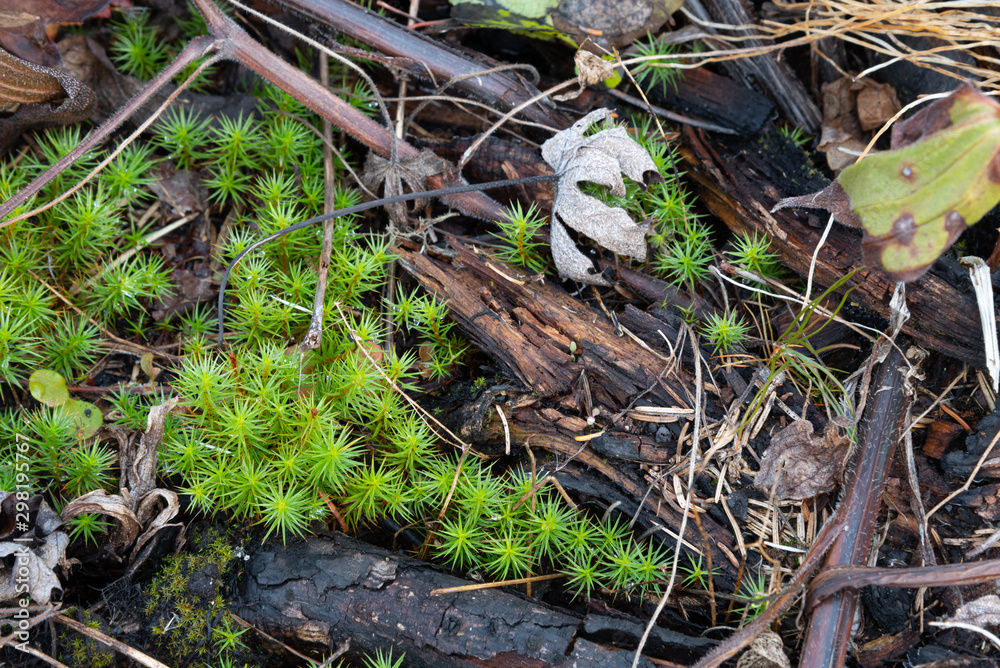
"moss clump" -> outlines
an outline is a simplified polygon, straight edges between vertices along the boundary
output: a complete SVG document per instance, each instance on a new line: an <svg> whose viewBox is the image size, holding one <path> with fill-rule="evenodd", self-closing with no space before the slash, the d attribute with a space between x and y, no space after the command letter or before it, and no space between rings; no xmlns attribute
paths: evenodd
<svg viewBox="0 0 1000 668"><path fill-rule="evenodd" d="M242 641L231 640L237 625L232 622L224 595L226 581L236 563L238 552L232 541L232 537L214 525L196 529L192 533L192 550L164 559L161 569L144 592L147 603L144 611L155 646L160 650L162 659L175 664L185 662L192 666L213 665L221 661L241 665L250 654Z"/></svg>
<svg viewBox="0 0 1000 668"><path fill-rule="evenodd" d="M115 659L115 652L100 642L69 629L66 629L59 634L61 653L60 659L69 665L79 668L105 668L112 665ZM66 614L77 619L84 624L103 633L108 634L109 630L106 622L98 616L84 610L67 610Z"/></svg>

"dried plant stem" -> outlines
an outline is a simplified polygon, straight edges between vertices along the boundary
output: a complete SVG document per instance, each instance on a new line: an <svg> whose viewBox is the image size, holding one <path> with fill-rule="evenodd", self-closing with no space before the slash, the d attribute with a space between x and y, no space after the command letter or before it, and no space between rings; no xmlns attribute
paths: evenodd
<svg viewBox="0 0 1000 668"><path fill-rule="evenodd" d="M482 583L435 589L428 592L431 596L472 591L524 584L529 584L536 582L557 579L565 576L561 573L555 573L553 574L541 575L495 582Z"/></svg>
<svg viewBox="0 0 1000 668"><path fill-rule="evenodd" d="M300 351L316 350L322 345L323 314L331 261L335 218L331 217L325 220L320 254L317 270L317 285L314 296L313 310L309 327L299 346ZM322 122L322 136L324 144L324 213L330 213L335 210L335 173L333 161L332 136L332 125L329 120L324 118ZM325 53L320 55L320 77L322 85L329 86L329 62Z"/></svg>
<svg viewBox="0 0 1000 668"><path fill-rule="evenodd" d="M148 668L169 668L169 667L155 659L99 631L66 616L61 613L53 617L54 621L111 648L127 657L131 660Z"/></svg>

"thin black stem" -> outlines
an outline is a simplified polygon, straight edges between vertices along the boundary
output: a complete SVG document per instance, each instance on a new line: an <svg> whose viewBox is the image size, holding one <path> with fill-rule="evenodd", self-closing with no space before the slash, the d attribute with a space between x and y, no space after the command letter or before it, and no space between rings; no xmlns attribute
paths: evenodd
<svg viewBox="0 0 1000 668"><path fill-rule="evenodd" d="M218 301L218 311L219 317L217 346L222 347L224 328L224 301L226 288L231 272L243 257L267 243L286 235L330 219L362 212L376 207L424 198L493 189L525 184L556 181L559 175L543 175L530 177L494 181L477 184L470 184L414 193L406 193L337 210L314 217L282 229L254 243L236 256L227 267L221 279Z"/></svg>

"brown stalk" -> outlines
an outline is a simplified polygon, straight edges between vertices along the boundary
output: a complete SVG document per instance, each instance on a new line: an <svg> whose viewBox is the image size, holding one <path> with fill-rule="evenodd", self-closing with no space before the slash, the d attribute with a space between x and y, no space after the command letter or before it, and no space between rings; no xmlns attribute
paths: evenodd
<svg viewBox="0 0 1000 668"><path fill-rule="evenodd" d="M836 512L820 531L790 582L760 616L734 634L695 664L694 668L714 668L733 658L791 607L809 582L827 551L838 545L838 553L843 550L845 540L857 542L864 540L858 534L866 531L869 544L872 532L870 524L866 530L860 521L874 521L889 459L897 441L903 412L902 376L897 367L903 362L898 348L893 346L871 387L875 397L861 421L862 431L860 443L856 449L853 470L858 474L849 481L844 497ZM828 652L820 642L815 640L817 649L810 659L804 650L800 666L839 665L832 663L810 663ZM825 639L831 652L835 651L839 634L830 632ZM809 625L809 635L823 623L814 616ZM854 607L847 619L846 633L849 634ZM839 584L841 590L849 585Z"/></svg>
<svg viewBox="0 0 1000 668"><path fill-rule="evenodd" d="M827 567L867 564L887 472L905 424L907 395L904 389L904 360L897 347L892 346L871 387L870 405L860 424L859 442L852 466L855 473L847 483L838 513L845 528L831 547L825 563ZM808 626L800 664L804 668L838 668L844 665L857 603L857 591L845 589L821 600L815 608Z"/></svg>
<svg viewBox="0 0 1000 668"><path fill-rule="evenodd" d="M282 0L281 4L294 11L326 25L387 55L397 57L399 61L393 64L403 68L411 75L454 82L454 87L463 92L476 97L502 110L509 110L530 99L538 93L536 89L503 72L483 72L487 67L421 34L403 27L375 13L343 0ZM535 122L561 129L569 126L567 119L552 108L537 102L523 110L523 117Z"/></svg>
<svg viewBox="0 0 1000 668"><path fill-rule="evenodd" d="M900 569L878 568L859 566L838 566L825 569L815 577L810 585L806 608L811 609L840 592L848 591L855 592L865 586L877 586L897 588L911 588L957 586L986 583L1000 578L1000 559L986 561Z"/></svg>

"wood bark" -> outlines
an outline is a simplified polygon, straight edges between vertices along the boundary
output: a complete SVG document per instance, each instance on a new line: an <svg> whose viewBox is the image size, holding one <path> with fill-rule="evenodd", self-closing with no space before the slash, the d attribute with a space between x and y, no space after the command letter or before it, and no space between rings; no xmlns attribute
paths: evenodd
<svg viewBox="0 0 1000 668"><path fill-rule="evenodd" d="M781 59L779 53L767 53L750 58L740 58L722 63L723 67L748 87L763 87L785 115L794 125L806 128L811 134L817 134L822 120L822 114L802 83L785 60ZM751 25L757 22L757 18L745 0L687 0L685 8L698 19L732 25ZM741 47L761 46L770 44L769 40L751 39L740 43ZM730 44L705 38L713 47L730 48ZM715 32L714 27L702 26L708 32Z"/></svg>
<svg viewBox="0 0 1000 668"><path fill-rule="evenodd" d="M477 254L455 239L449 239L456 258L450 263L438 262L425 255L401 249L396 250L401 265L425 287L447 303L452 317L476 347L494 356L509 373L544 398L569 393L583 373L587 374L596 401L613 410L620 410L635 396L647 390L646 399L661 406L690 407L686 386L660 377L668 359L623 334L619 335L604 314L578 301L550 282L533 282L533 277Z"/></svg>
<svg viewBox="0 0 1000 668"><path fill-rule="evenodd" d="M292 645L321 653L349 639L353 651L371 652L390 648L406 654L406 665L421 668L537 666L614 667L631 665L632 652L614 645L633 648L643 628L643 621L622 614L572 613L501 588L431 595L433 589L473 584L416 559L380 549L341 534L326 534L306 539L297 539L284 546L267 543L250 561L234 610L241 618ZM715 641L657 627L649 654L688 664L715 645ZM643 658L638 665L651 668L654 664Z"/></svg>

